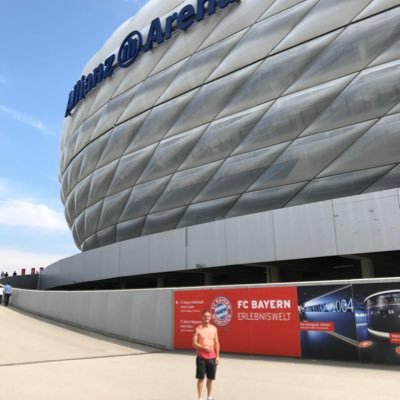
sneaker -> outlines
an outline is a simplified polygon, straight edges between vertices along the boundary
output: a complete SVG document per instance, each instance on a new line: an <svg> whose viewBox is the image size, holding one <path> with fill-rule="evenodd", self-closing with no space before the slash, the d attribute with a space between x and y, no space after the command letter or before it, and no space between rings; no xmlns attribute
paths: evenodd
<svg viewBox="0 0 400 400"><path fill-rule="evenodd" d="M212 397L207 397L207 400L216 400Z"/></svg>

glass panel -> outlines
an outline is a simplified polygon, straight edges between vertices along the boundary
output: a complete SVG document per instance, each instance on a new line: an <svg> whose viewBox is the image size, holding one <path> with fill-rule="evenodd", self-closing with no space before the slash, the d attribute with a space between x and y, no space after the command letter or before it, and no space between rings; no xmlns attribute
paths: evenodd
<svg viewBox="0 0 400 400"><path fill-rule="evenodd" d="M90 98L94 97L93 105L88 112L89 115L96 113L98 113L105 104L110 101L112 97L117 96L116 91L118 87L119 82L127 76L127 70L123 68L115 68L113 74L112 79L106 79L102 81L100 85L99 85L93 90L90 93L87 97ZM131 88L130 85L127 89ZM107 58L108 56L104 57Z"/></svg>
<svg viewBox="0 0 400 400"><path fill-rule="evenodd" d="M196 52L199 47L206 39L208 37L213 35L216 27L220 24L227 12L232 11L231 6L223 10L221 10L213 15L212 18L208 18L201 23L201 29L192 28L192 29L185 32L179 31L174 35L172 39L164 42L162 46L157 46L163 48L166 43L170 46L158 63L152 65L156 65L152 73L157 73L162 70L183 60ZM222 39L228 36L226 34Z"/></svg>
<svg viewBox="0 0 400 400"><path fill-rule="evenodd" d="M355 20L359 20L360 19L365 18L374 14L390 8L399 5L398 0L373 0L355 19Z"/></svg>
<svg viewBox="0 0 400 400"><path fill-rule="evenodd" d="M65 218L69 228L71 229L72 225L73 225L73 221L71 217L68 213L69 212L65 204L64 211L64 216Z"/></svg>
<svg viewBox="0 0 400 400"><path fill-rule="evenodd" d="M303 182L294 184L246 193L242 195L238 201L227 215L227 218L250 214L251 213L257 213L280 208L284 206L294 195L298 191L307 183Z"/></svg>
<svg viewBox="0 0 400 400"><path fill-rule="evenodd" d="M271 16L275 14L277 14L295 5L304 1L305 0L282 0L278 1L275 1L267 10L262 16L260 19L261 20Z"/></svg>
<svg viewBox="0 0 400 400"><path fill-rule="evenodd" d="M174 229L185 210L187 207L181 207L176 209L175 209L153 214L148 215L144 226L142 231L142 235L145 235Z"/></svg>
<svg viewBox="0 0 400 400"><path fill-rule="evenodd" d="M114 84L117 89L114 95L118 95L133 87L138 85L153 73L155 73L155 68L159 62L164 56L166 53L168 56L173 46L174 40L170 40L165 42L160 46L156 46L150 51L141 54L135 61L135 65L130 68L119 68L121 75L116 77L119 79ZM149 23L154 17L153 15L148 21ZM168 66L174 65L176 63L170 63ZM149 24L146 28L150 28ZM113 75L113 80L116 78ZM133 28L137 30L137 27Z"/></svg>
<svg viewBox="0 0 400 400"><path fill-rule="evenodd" d="M200 136L205 130L206 126L196 128L183 134L166 139L160 142L158 146L141 177L139 178L138 183L140 183L162 177L174 173L190 152Z"/></svg>
<svg viewBox="0 0 400 400"><path fill-rule="evenodd" d="M252 75L252 74L259 64L255 64L238 71L228 76L202 86L194 98L187 105L167 135L170 136L183 132L212 121L225 105L234 92Z"/></svg>
<svg viewBox="0 0 400 400"><path fill-rule="evenodd" d="M83 156L81 167L79 175L79 179L80 181L86 177L94 171L103 152L106 147L107 141L111 133L106 134L102 137L89 144L82 152Z"/></svg>
<svg viewBox="0 0 400 400"><path fill-rule="evenodd" d="M120 159L113 178L107 193L109 195L119 192L127 188L134 186L137 180L146 166L149 160L156 148L156 144L154 144L136 152L129 154L125 156Z"/></svg>
<svg viewBox="0 0 400 400"><path fill-rule="evenodd" d="M88 205L93 204L100 200L104 198L107 192L113 178L119 160L115 161L95 171L93 175L91 187L88 200Z"/></svg>
<svg viewBox="0 0 400 400"><path fill-rule="evenodd" d="M143 83L142 82L129 89L125 92L130 94L131 102L129 103L116 123L118 125L123 123L133 118L138 117L136 113L136 109L131 105L134 104L136 94L139 90L141 86ZM119 94L114 94L117 95Z"/></svg>
<svg viewBox="0 0 400 400"><path fill-rule="evenodd" d="M132 141L135 135L141 126L148 113L145 113L124 123L115 127L109 136L107 144L98 162L97 168L101 167L106 164L119 158L123 155L129 145Z"/></svg>
<svg viewBox="0 0 400 400"><path fill-rule="evenodd" d="M84 148L91 141L91 137L94 132L97 125L98 121L101 116L101 112L100 111L90 116L87 120L85 120L78 130L74 132L72 136L70 136L70 141L71 145L75 140L75 144L71 158L72 158Z"/></svg>
<svg viewBox="0 0 400 400"><path fill-rule="evenodd" d="M308 40L349 24L355 16L369 4L372 0L325 0L323 1L318 1L303 19L287 36L277 48L275 51L280 51L299 44Z"/></svg>
<svg viewBox="0 0 400 400"><path fill-rule="evenodd" d="M97 232L97 226L101 215L103 204L103 199L95 204L87 208L85 212L80 215L84 215L86 230L85 234L83 238L84 238L88 237Z"/></svg>
<svg viewBox="0 0 400 400"><path fill-rule="evenodd" d="M161 194L170 179L170 176L159 179L146 183L134 186L131 192L130 196L124 209L122 213L119 221L125 221L139 217L148 214L150 210Z"/></svg>
<svg viewBox="0 0 400 400"><path fill-rule="evenodd" d="M181 170L190 168L208 163L228 157L238 144L246 137L257 122L265 112L268 105L261 106L236 115L213 122L202 136L192 151L180 167Z"/></svg>
<svg viewBox="0 0 400 400"><path fill-rule="evenodd" d="M94 234L85 240L85 241L82 245L81 250L84 251L85 251L99 247L99 243L96 234Z"/></svg>
<svg viewBox="0 0 400 400"><path fill-rule="evenodd" d="M160 141L166 134L172 125L178 118L184 108L195 94L197 90L194 90L159 106L153 108L152 110L145 120L142 126L134 138L131 144L125 152L128 153L144 147L150 144Z"/></svg>
<svg viewBox="0 0 400 400"><path fill-rule="evenodd" d="M117 242L118 242L134 238L139 237L145 220L145 216L140 218L121 223L120 222L117 226L116 237Z"/></svg>
<svg viewBox="0 0 400 400"><path fill-rule="evenodd" d="M400 188L400 165L398 165L393 168L385 175L381 178L375 183L373 184L364 191L366 193L378 191L391 189L396 188Z"/></svg>
<svg viewBox="0 0 400 400"><path fill-rule="evenodd" d="M209 79L212 80L231 73L238 70L243 67L257 61L265 58L276 46L295 26L304 16L310 9L315 4L316 0L301 3L270 18L264 19L250 27L248 31L212 75Z"/></svg>
<svg viewBox="0 0 400 400"><path fill-rule="evenodd" d="M67 170L63 174L61 180L61 184L64 198L68 197L73 189L76 185L78 181L81 165L83 158L83 154L82 154L72 161Z"/></svg>
<svg viewBox="0 0 400 400"><path fill-rule="evenodd" d="M400 113L400 103L398 104L391 109L388 113L389 114L395 114Z"/></svg>
<svg viewBox="0 0 400 400"><path fill-rule="evenodd" d="M101 116L94 132L91 138L93 140L114 127L120 117L133 97L133 93L130 91L128 91L112 99L102 108L101 112Z"/></svg>
<svg viewBox="0 0 400 400"><path fill-rule="evenodd" d="M328 177L314 180L301 191L287 206L293 206L308 203L327 200L335 198L356 195L363 192L365 188L385 174L391 167L386 166L377 168Z"/></svg>
<svg viewBox="0 0 400 400"><path fill-rule="evenodd" d="M325 47L329 45L338 33L336 32L316 39L276 55L267 58L248 80L241 87L221 113L220 116L225 116L244 109L260 104L278 97L299 77L306 67L308 67Z"/></svg>
<svg viewBox="0 0 400 400"><path fill-rule="evenodd" d="M145 111L154 107L160 97L167 89L169 85L176 77L182 67L184 63L179 63L162 71L157 74L147 78L138 89L132 101L129 105L129 113L132 115L137 115Z"/></svg>
<svg viewBox="0 0 400 400"><path fill-rule="evenodd" d="M75 139L71 139L71 135L67 138L65 146L63 148L64 159L63 170L62 169L63 173L75 156L74 153L75 142L71 142Z"/></svg>
<svg viewBox="0 0 400 400"><path fill-rule="evenodd" d="M366 129L363 123L358 126L340 129L296 140L284 152L266 171L249 190L262 189L275 186L279 186L313 179L319 173L358 138Z"/></svg>
<svg viewBox="0 0 400 400"><path fill-rule="evenodd" d="M194 54L190 57L186 59L185 63L182 69L166 91L161 97L158 103L171 99L203 84L204 82L221 62L237 42L243 35L244 30L204 50Z"/></svg>
<svg viewBox="0 0 400 400"><path fill-rule="evenodd" d="M343 88L349 83L351 78L347 77L287 96L278 99L275 103L266 113L242 143L232 154L238 154L272 145L294 139L318 117L326 108Z"/></svg>
<svg viewBox="0 0 400 400"><path fill-rule="evenodd" d="M317 60L296 83L292 86L288 92L296 91L352 73L362 70L384 51L390 44L399 39L400 31L400 24L398 23L400 16L400 8L391 12L384 13L352 25L346 28L340 36L319 56Z"/></svg>
<svg viewBox="0 0 400 400"><path fill-rule="evenodd" d="M227 159L214 176L198 196L196 197L195 202L200 202L228 196L243 193L278 156L289 144L285 143L264 149L247 153Z"/></svg>
<svg viewBox="0 0 400 400"><path fill-rule="evenodd" d="M231 197L200 203L189 206L185 213L179 222L178 228L200 224L217 220L223 219L225 215L235 202L239 196L231 196Z"/></svg>
<svg viewBox="0 0 400 400"><path fill-rule="evenodd" d="M116 226L113 226L108 228L101 231L97 232L98 242L99 242L99 246L105 246L110 244L115 243L116 237Z"/></svg>
<svg viewBox="0 0 400 400"><path fill-rule="evenodd" d="M83 241L86 237L85 216L85 215L86 214L82 213L74 220L73 229L72 228L75 237L78 241L80 243L84 242Z"/></svg>
<svg viewBox="0 0 400 400"><path fill-rule="evenodd" d="M328 130L383 116L390 109L399 102L400 84L400 61L373 68L362 72L334 101L326 110L306 131L304 135Z"/></svg>
<svg viewBox="0 0 400 400"><path fill-rule="evenodd" d="M201 48L207 47L245 28L254 24L259 18L270 6L275 0L264 0L262 1L243 1L235 7L233 5L226 9L226 13L222 12L222 18L229 12L229 18L223 18L220 22L219 20L216 27L210 35L207 35L207 38L202 45Z"/></svg>
<svg viewBox="0 0 400 400"><path fill-rule="evenodd" d="M75 211L76 215L80 214L86 207L88 201L91 184L92 176L92 174L85 179L78 184L74 189L74 191Z"/></svg>
<svg viewBox="0 0 400 400"><path fill-rule="evenodd" d="M76 217L75 210L75 198L73 194L66 200L64 207L65 207L65 214L67 218L69 225L73 224Z"/></svg>
<svg viewBox="0 0 400 400"><path fill-rule="evenodd" d="M400 137L399 133L400 119L400 114L396 114L383 118L373 126L326 169L319 176L334 175L341 173L370 168L384 165L393 164L400 162Z"/></svg>
<svg viewBox="0 0 400 400"><path fill-rule="evenodd" d="M81 100L77 106L72 110L71 117L73 118L66 118L71 120L71 124L69 126L69 132L76 132L83 123L88 119L91 114L90 111L92 107L95 100L95 96L87 96L85 99Z"/></svg>
<svg viewBox="0 0 400 400"><path fill-rule="evenodd" d="M203 188L206 183L221 164L223 162L215 162L210 164L176 173L173 177L162 195L151 211L155 212L177 207L190 204L199 191Z"/></svg>
<svg viewBox="0 0 400 400"><path fill-rule="evenodd" d="M111 196L104 198L103 208L99 223L97 228L98 230L103 229L112 225L115 225L119 219L122 212L126 204L129 195L131 191L130 188Z"/></svg>

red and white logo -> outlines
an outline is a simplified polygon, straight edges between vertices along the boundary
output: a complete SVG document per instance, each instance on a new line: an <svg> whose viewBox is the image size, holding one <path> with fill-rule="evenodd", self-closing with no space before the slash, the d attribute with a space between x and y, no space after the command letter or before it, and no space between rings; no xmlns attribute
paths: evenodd
<svg viewBox="0 0 400 400"><path fill-rule="evenodd" d="M225 297L220 296L214 299L212 303L210 308L212 316L212 320L216 325L220 326L224 326L228 324L232 319L233 314L233 310L231 302Z"/></svg>

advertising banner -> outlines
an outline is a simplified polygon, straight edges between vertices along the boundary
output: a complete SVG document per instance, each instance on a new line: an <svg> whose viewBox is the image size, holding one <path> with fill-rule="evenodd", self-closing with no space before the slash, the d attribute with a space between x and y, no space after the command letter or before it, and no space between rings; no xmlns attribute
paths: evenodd
<svg viewBox="0 0 400 400"><path fill-rule="evenodd" d="M277 287L265 288L222 289L204 290L176 291L174 301L174 331L174 348L179 349L192 349L192 337L195 329L201 322L201 310L209 310L212 315L212 323L217 327L223 351L227 352L301 357L300 346L297 289L293 287Z"/></svg>
<svg viewBox="0 0 400 400"><path fill-rule="evenodd" d="M307 358L326 359L347 360L358 361L358 344L355 327L355 321L352 290L351 285L328 285L326 286L306 286L298 287L299 314L300 320L302 358Z"/></svg>
<svg viewBox="0 0 400 400"><path fill-rule="evenodd" d="M356 328L358 340L360 343L360 361L365 362L369 362L391 364L400 364L400 283L378 283L376 284L361 284L353 285L356 319Z"/></svg>
<svg viewBox="0 0 400 400"><path fill-rule="evenodd" d="M370 283L366 284L323 285L291 287L270 287L193 290L176 290L174 300L174 348L179 349L191 349L194 330L201 322L201 314L204 309L210 311L212 316L212 324L218 328L222 351L239 353L367 362L386 364L400 364L400 283Z"/></svg>

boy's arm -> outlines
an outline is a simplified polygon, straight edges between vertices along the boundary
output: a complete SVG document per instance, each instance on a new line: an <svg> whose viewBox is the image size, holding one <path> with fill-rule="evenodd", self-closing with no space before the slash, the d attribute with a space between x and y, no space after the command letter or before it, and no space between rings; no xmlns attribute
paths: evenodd
<svg viewBox="0 0 400 400"><path fill-rule="evenodd" d="M218 365L220 358L220 345L218 335L218 331L216 331L214 340L214 344L216 355L216 362Z"/></svg>

